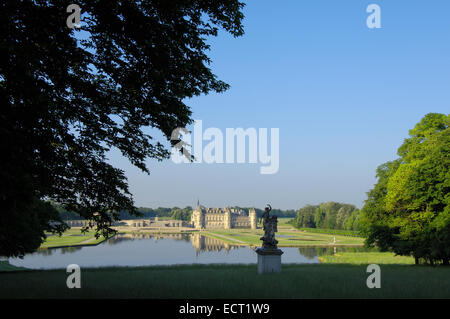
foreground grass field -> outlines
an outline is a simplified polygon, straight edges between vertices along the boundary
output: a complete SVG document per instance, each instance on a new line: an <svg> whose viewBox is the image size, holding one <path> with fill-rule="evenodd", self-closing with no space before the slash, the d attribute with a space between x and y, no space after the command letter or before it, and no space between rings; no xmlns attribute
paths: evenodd
<svg viewBox="0 0 450 319"><path fill-rule="evenodd" d="M1 260L0 263L0 273L3 272L18 271L23 270L27 270L27 269L23 267L18 267L10 264L8 263L10 262Z"/></svg>
<svg viewBox="0 0 450 319"><path fill-rule="evenodd" d="M81 289L68 289L66 285L67 274L65 270L4 272L0 274L0 298L450 298L450 268L400 265L381 265L381 289L369 289L366 285L367 274L365 265L351 265L317 264L315 265L283 265L282 273L258 275L256 271L256 265L193 265L158 267L81 269Z"/></svg>

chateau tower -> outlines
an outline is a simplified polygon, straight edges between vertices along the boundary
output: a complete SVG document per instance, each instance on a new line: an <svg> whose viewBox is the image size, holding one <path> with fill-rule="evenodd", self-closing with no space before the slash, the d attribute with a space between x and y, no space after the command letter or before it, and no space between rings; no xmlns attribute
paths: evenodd
<svg viewBox="0 0 450 319"><path fill-rule="evenodd" d="M256 212L254 208L250 209L249 210L249 216L251 229L257 229L257 217Z"/></svg>
<svg viewBox="0 0 450 319"><path fill-rule="evenodd" d="M231 227L231 211L228 209L227 209L224 214L224 219L223 221L225 230L226 229L230 229Z"/></svg>
<svg viewBox="0 0 450 319"><path fill-rule="evenodd" d="M197 201L197 207L193 210L191 218L191 222L193 223L194 227L198 229L202 229L205 228L205 212L202 208L199 203L199 201Z"/></svg>

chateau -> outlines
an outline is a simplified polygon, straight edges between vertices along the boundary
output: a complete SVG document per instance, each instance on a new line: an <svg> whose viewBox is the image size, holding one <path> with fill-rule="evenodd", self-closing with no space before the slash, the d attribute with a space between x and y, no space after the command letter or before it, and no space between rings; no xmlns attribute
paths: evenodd
<svg viewBox="0 0 450 319"><path fill-rule="evenodd" d="M192 211L191 222L193 226L198 229L220 229L243 228L257 229L257 218L255 209L250 209L248 215L244 210L229 208L207 208L201 205L197 201L197 207Z"/></svg>

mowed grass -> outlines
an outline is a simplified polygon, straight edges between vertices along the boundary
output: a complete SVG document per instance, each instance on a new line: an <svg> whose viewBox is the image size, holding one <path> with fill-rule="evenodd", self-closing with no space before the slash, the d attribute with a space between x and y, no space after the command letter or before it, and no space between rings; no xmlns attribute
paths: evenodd
<svg viewBox="0 0 450 319"><path fill-rule="evenodd" d="M306 265L283 265L282 273L258 275L256 265L195 265L130 268L113 268L81 269L81 289L68 289L66 285L67 274L64 269L58 270L15 272L0 273L0 298L171 298L332 298L450 298L450 267L435 267L399 265L381 265L381 289L369 289L366 285L368 274L365 265L326 264Z"/></svg>
<svg viewBox="0 0 450 319"><path fill-rule="evenodd" d="M414 258L407 256L397 256L393 253L389 252L343 252L332 255L326 255L319 257L319 260L324 263L341 264L356 264L354 265L363 264L414 264Z"/></svg>
<svg viewBox="0 0 450 319"><path fill-rule="evenodd" d="M68 246L85 245L94 245L101 242L106 239L102 235L97 239L94 231L90 231L85 233L81 233L81 228L71 228L63 233L62 236L56 235L58 234L53 235L49 235L45 241L40 247L40 249Z"/></svg>
<svg viewBox="0 0 450 319"><path fill-rule="evenodd" d="M297 230L287 224L278 226L278 231L275 236L278 241L278 246L283 247L311 246L348 245L346 246L355 245L362 246L365 238L315 233ZM251 246L260 246L261 242L260 238L264 235L262 229L253 230L249 229L230 229L228 230L209 230L202 232L202 234L222 240L232 244L240 244L237 242ZM334 245L334 238L336 238L336 242Z"/></svg>

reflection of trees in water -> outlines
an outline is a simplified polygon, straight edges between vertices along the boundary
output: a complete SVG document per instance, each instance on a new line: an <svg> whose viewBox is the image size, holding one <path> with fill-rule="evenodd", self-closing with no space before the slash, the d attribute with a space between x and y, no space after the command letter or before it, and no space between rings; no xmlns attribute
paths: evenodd
<svg viewBox="0 0 450 319"><path fill-rule="evenodd" d="M317 255L316 249L313 247L299 247L298 249L300 254L308 259L314 259Z"/></svg>
<svg viewBox="0 0 450 319"><path fill-rule="evenodd" d="M110 245L114 245L118 244L122 242L131 241L135 240L135 238L125 237L120 236L122 235L117 235L112 238L108 239L106 242L106 244Z"/></svg>
<svg viewBox="0 0 450 319"><path fill-rule="evenodd" d="M40 255L47 256L49 256L53 254L53 251L50 249L44 249L40 250L36 250L38 251L36 253Z"/></svg>
<svg viewBox="0 0 450 319"><path fill-rule="evenodd" d="M336 246L332 247L316 247L317 256L323 256L330 255L334 255L336 250L336 253L345 251L345 249L341 247L337 247Z"/></svg>
<svg viewBox="0 0 450 319"><path fill-rule="evenodd" d="M75 246L71 247L53 248L43 249L37 250L37 252L36 253L43 256L51 256L54 252L59 251L63 254L72 253L82 249L82 246Z"/></svg>
<svg viewBox="0 0 450 319"><path fill-rule="evenodd" d="M82 247L80 246L76 246L72 247L67 247L61 248L61 252L62 254L73 253L77 251L82 249Z"/></svg>

